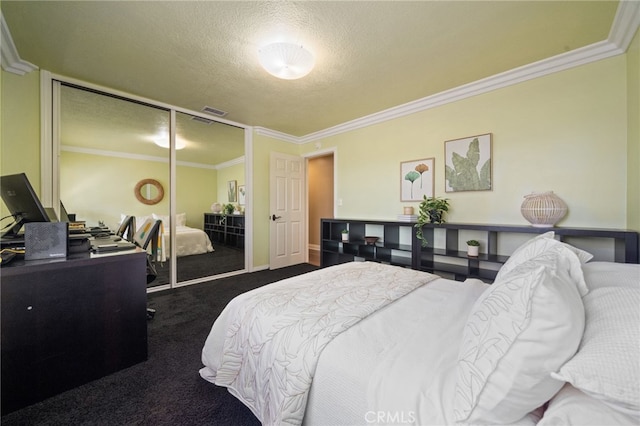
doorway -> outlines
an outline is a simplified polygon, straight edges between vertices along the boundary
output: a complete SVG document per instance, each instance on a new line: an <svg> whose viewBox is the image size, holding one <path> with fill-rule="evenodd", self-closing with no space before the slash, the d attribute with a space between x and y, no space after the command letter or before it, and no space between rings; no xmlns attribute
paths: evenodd
<svg viewBox="0 0 640 426"><path fill-rule="evenodd" d="M334 153L332 152L307 158L308 216L308 262L320 267L321 225L321 218L334 218L334 195L335 191L334 162Z"/></svg>

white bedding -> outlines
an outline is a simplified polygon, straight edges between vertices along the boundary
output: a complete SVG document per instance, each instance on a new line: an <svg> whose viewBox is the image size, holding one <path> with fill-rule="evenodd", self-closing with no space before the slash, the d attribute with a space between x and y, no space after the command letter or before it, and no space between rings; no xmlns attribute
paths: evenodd
<svg viewBox="0 0 640 426"><path fill-rule="evenodd" d="M192 255L197 254L202 254L215 251L207 234L202 230L185 226L176 226L176 243L175 245L177 257ZM168 228L165 228L165 241L170 241L170 233L168 232Z"/></svg>
<svg viewBox="0 0 640 426"><path fill-rule="evenodd" d="M365 316L352 327L346 329L318 347L319 356L310 364L302 382L295 382L309 397L297 401L304 425L442 425L455 424L456 373L465 329L469 324L471 312L480 312L477 307L487 295L496 294L493 287L476 280L458 282L437 277ZM577 299L585 304L586 329L580 349L558 372L563 373L567 367L578 373L583 369L590 375L589 390L603 393L599 398L616 409L610 413L600 411L589 418L603 424L638 424L640 417L623 410L616 388L624 386L631 389L622 402L640 402L636 383L638 351L637 337L626 342L632 354L616 354L616 341L595 347L603 354L590 358L596 339L612 336L619 340L628 335L631 326L637 332L637 320L619 323L621 317L637 318L640 313L637 306L622 307L622 301L615 303L616 309L600 303L598 290L604 287L622 287L623 292L615 297L628 298L629 291L640 292L640 267L636 265L623 265L606 262L594 262L582 266L589 293ZM513 424L523 425L548 424L577 424L585 419L581 407L593 406L594 396L570 391L575 389L568 385L536 410L537 403L528 409L532 411ZM228 305L213 326L202 352L202 377L217 384L216 373L224 352L226 338L237 336L242 326L229 321ZM255 404L230 385L229 391L244 402L265 425L280 424L300 424L297 414L288 421L280 421L277 416L265 418ZM242 306L247 296L259 291L264 302L274 287L281 292L305 279L306 274L260 288L234 299ZM314 316L315 302L297 293L290 298L291 305L303 306L295 320L292 311L285 314L293 321L303 322L306 318ZM258 373L251 365L249 370L237 370L252 387L268 372ZM251 336L263 327L259 315L246 317L248 326L241 332ZM354 262L349 264L330 267L316 272L331 271L337 268L366 268L369 264L374 277L379 264ZM267 350L284 356L285 362L296 350L277 344ZM257 400L268 393L264 387L257 386L251 397ZM536 321L543 323L561 321L562 315L546 316ZM516 340L526 343L527 335L518 328ZM522 373L514 371L512 380L517 383L522 381ZM525 286L521 296L536 303ZM599 310L606 314L606 321L595 321ZM305 331L301 327L296 341L304 340ZM591 365L607 364L606 375L603 367L583 367ZM499 285L512 285L512 281L505 279ZM526 371L534 365L522 364ZM615 377L608 381L600 375ZM430 274L411 271L431 278ZM499 305L507 301L495 299ZM386 266L403 271L408 269Z"/></svg>
<svg viewBox="0 0 640 426"><path fill-rule="evenodd" d="M325 349L320 358L311 390L304 423L309 425L410 424L452 424L449 413L455 382L450 377L455 366L461 337L468 313L475 301L488 285L476 281L465 283L440 278L417 290L370 316L337 337Z"/></svg>
<svg viewBox="0 0 640 426"><path fill-rule="evenodd" d="M201 371L202 377L216 384L228 387L233 394L245 403L264 424L300 424L304 414L309 386L313 378L318 356L333 338L371 314L438 277L427 273L375 263L358 262L339 265L319 270L245 293L232 301L216 321L203 349L202 359L205 366Z"/></svg>

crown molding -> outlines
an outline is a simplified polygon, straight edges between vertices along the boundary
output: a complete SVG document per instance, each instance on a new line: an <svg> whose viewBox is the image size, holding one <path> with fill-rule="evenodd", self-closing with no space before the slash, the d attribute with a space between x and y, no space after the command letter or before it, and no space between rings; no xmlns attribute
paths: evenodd
<svg viewBox="0 0 640 426"><path fill-rule="evenodd" d="M169 158L137 154L125 153L115 151L101 150L89 148L85 148L66 145L61 145L61 151L62 151L86 154L100 156L137 160L141 160L164 163L169 163ZM242 156L235 159L215 165L182 161L176 161L176 165L195 168L218 170L244 163L246 157Z"/></svg>
<svg viewBox="0 0 640 426"><path fill-rule="evenodd" d="M255 133L261 135L284 141L298 144L303 143L302 140L303 138L291 135L281 132L262 127L258 126L253 127Z"/></svg>
<svg viewBox="0 0 640 426"><path fill-rule="evenodd" d="M38 69L35 65L21 59L20 58L8 27L3 15L0 10L0 31L2 43L0 45L2 69L8 72L20 75L23 75Z"/></svg>
<svg viewBox="0 0 640 426"><path fill-rule="evenodd" d="M626 52L636 32L640 26L640 2L636 1L620 1L617 12L608 37L608 41L616 45L622 52Z"/></svg>
<svg viewBox="0 0 640 426"><path fill-rule="evenodd" d="M215 165L215 169L218 170L230 167L237 165L244 164L245 162L245 158L246 157L242 156L235 159L230 160L226 162Z"/></svg>
<svg viewBox="0 0 640 426"><path fill-rule="evenodd" d="M298 144L304 144L339 134L369 126L454 102L568 69L622 54L626 51L633 37L640 26L640 1L620 1L609 35L607 40L599 42L520 67L420 99L340 124L323 130L298 137L262 128L259 133L281 140Z"/></svg>

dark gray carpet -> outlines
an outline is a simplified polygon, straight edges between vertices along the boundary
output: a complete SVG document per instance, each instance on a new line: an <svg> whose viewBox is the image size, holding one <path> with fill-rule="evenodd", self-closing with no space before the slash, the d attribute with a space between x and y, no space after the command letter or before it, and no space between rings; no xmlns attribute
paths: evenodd
<svg viewBox="0 0 640 426"><path fill-rule="evenodd" d="M199 376L198 371L202 366L200 359L203 344L214 321L228 302L236 295L272 282L317 269L308 263L271 271L262 271L150 294L148 306L157 310L156 317L148 323L149 357L147 361L1 417L2 426L20 425L260 425L258 421L249 410L225 389L207 382Z"/></svg>
<svg viewBox="0 0 640 426"><path fill-rule="evenodd" d="M202 254L179 257L177 259L177 276L178 282L210 276L244 269L244 250L217 244L214 252ZM169 283L169 276L170 270L169 261L161 263L156 263L157 277L149 286L157 286Z"/></svg>

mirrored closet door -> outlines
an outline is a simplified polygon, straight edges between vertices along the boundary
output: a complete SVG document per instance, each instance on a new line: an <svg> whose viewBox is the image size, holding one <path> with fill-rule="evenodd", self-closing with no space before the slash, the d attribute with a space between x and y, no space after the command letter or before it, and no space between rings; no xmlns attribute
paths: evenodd
<svg viewBox="0 0 640 426"><path fill-rule="evenodd" d="M168 217L170 210L169 184L170 180L169 155L168 147L170 114L168 110L63 84L60 87L60 141L59 171L60 181L60 200L68 213L75 215L76 220L85 222L87 227L103 226L115 232L126 215L135 217L138 230L148 220ZM169 285L170 275L168 255L171 251L169 239L160 238L160 252L157 256L158 276L150 285Z"/></svg>
<svg viewBox="0 0 640 426"><path fill-rule="evenodd" d="M176 118L176 212L174 245L177 257L177 282L183 282L245 269L244 243L244 201L238 198L238 191L244 189L245 172L244 163L244 129L196 116L178 112Z"/></svg>
<svg viewBox="0 0 640 426"><path fill-rule="evenodd" d="M245 170L245 129L181 112L175 112L175 163L172 168L170 144L172 110L68 83L60 82L59 89L58 116L59 153L58 168L60 200L67 211L90 227L103 225L116 231L125 216L134 216L138 228L148 219L162 220L161 254L156 264L157 278L148 286L167 288L174 285L201 282L219 275L245 270L244 218Z"/></svg>

